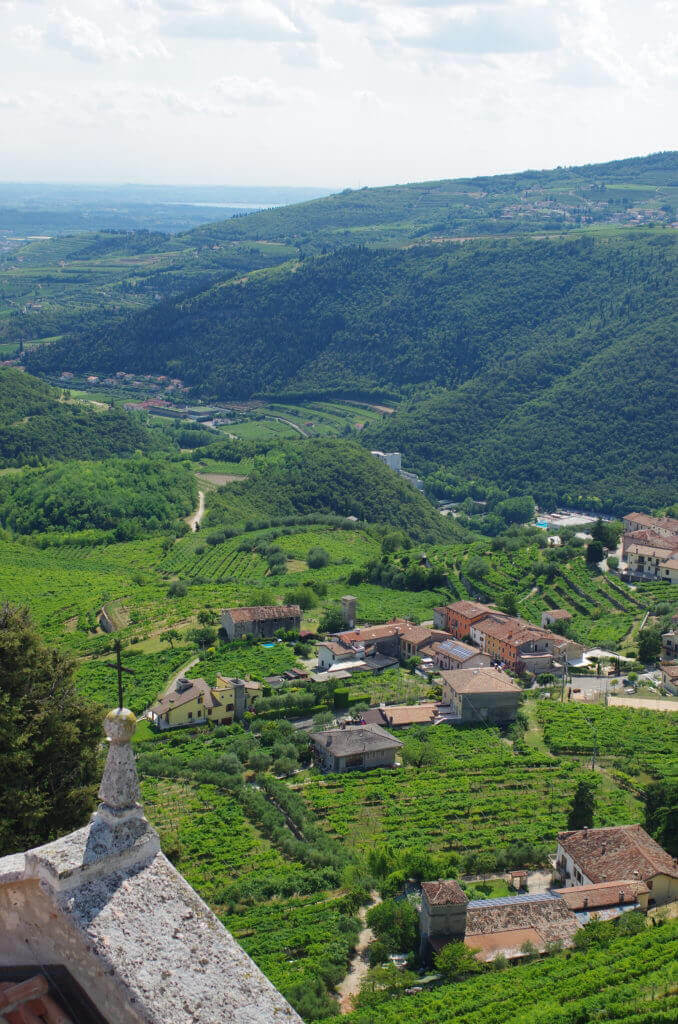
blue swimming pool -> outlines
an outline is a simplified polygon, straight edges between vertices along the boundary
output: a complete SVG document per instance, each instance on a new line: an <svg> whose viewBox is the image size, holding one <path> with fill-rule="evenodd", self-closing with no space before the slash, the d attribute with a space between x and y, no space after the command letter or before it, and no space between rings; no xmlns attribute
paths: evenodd
<svg viewBox="0 0 678 1024"><path fill-rule="evenodd" d="M548 527L548 523L546 520L542 519L537 519L536 522L536 526L540 528L547 529Z"/></svg>
<svg viewBox="0 0 678 1024"><path fill-rule="evenodd" d="M261 645L264 648L273 648L277 645L273 642L271 643L265 643Z"/></svg>

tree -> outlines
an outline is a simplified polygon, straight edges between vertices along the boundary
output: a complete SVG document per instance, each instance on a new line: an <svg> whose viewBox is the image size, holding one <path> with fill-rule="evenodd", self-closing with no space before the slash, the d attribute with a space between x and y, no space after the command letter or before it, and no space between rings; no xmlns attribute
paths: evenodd
<svg viewBox="0 0 678 1024"><path fill-rule="evenodd" d="M103 710L79 696L73 682L74 663L69 657L43 643L34 629L27 610L5 605L0 608L0 795L0 855L30 848L83 825L95 802L95 788L101 772L98 751L102 735Z"/></svg>
<svg viewBox="0 0 678 1024"><path fill-rule="evenodd" d="M598 540L593 540L587 545L586 552L586 560L588 565L592 566L597 565L603 560L604 554L603 545Z"/></svg>
<svg viewBox="0 0 678 1024"><path fill-rule="evenodd" d="M618 569L619 565L619 558L614 555L609 555L607 559L607 564L609 569L614 571Z"/></svg>
<svg viewBox="0 0 678 1024"><path fill-rule="evenodd" d="M271 756L262 750L255 750L249 757L248 763L250 768L255 771L259 772L267 770L271 764Z"/></svg>
<svg viewBox="0 0 678 1024"><path fill-rule="evenodd" d="M219 619L214 611L206 609L198 611L197 618L198 623L203 626L212 626L216 624Z"/></svg>
<svg viewBox="0 0 678 1024"><path fill-rule="evenodd" d="M188 635L193 642L203 650L211 646L216 642L217 634L216 629L206 626L191 630Z"/></svg>
<svg viewBox="0 0 678 1024"><path fill-rule="evenodd" d="M415 949L417 944L418 916L414 907L406 901L397 901L389 899L369 909L366 919L367 924L374 932L377 939L384 943L390 953L406 953Z"/></svg>
<svg viewBox="0 0 678 1024"><path fill-rule="evenodd" d="M573 830L581 829L585 827L592 827L595 809L595 800L597 785L596 777L590 777L579 780L568 815L568 829Z"/></svg>
<svg viewBox="0 0 678 1024"><path fill-rule="evenodd" d="M446 944L435 957L435 965L437 969L447 980L451 981L464 975L479 972L482 968L473 951L461 941L453 941Z"/></svg>
<svg viewBox="0 0 678 1024"><path fill-rule="evenodd" d="M657 660L661 649L661 633L659 627L653 626L640 631L638 635L638 660L644 664L650 664Z"/></svg>
<svg viewBox="0 0 678 1024"><path fill-rule="evenodd" d="M160 639L168 643L173 651L174 647L174 641L178 641L180 638L180 634L177 630L173 629L168 629L160 634Z"/></svg>
<svg viewBox="0 0 678 1024"><path fill-rule="evenodd" d="M340 609L332 607L325 610L319 624L319 630L323 633L335 633L340 631L344 625L342 614Z"/></svg>
<svg viewBox="0 0 678 1024"><path fill-rule="evenodd" d="M175 580L170 585L168 589L168 595L171 597L182 597L186 596L188 589L186 583L180 580Z"/></svg>
<svg viewBox="0 0 678 1024"><path fill-rule="evenodd" d="M511 616L517 616L519 611L516 593L509 591L500 597L498 604L501 610Z"/></svg>
<svg viewBox="0 0 678 1024"><path fill-rule="evenodd" d="M645 809L645 827L650 834L671 856L678 856L678 782L664 780L651 783L646 787L644 795Z"/></svg>
<svg viewBox="0 0 678 1024"><path fill-rule="evenodd" d="M357 1007L373 1005L382 1001L385 996L391 996L403 991L416 983L418 979L414 972L400 969L390 962L386 965L373 967L367 972L362 983L360 993L356 1002Z"/></svg>
<svg viewBox="0 0 678 1024"><path fill-rule="evenodd" d="M329 553L323 548L319 546L315 546L310 549L307 556L307 562L310 569L318 569L327 566L330 561Z"/></svg>

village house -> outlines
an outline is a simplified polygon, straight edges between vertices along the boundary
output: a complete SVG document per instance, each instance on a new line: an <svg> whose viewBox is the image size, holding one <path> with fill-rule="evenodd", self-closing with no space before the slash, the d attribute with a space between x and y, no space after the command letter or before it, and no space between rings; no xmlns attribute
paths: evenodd
<svg viewBox="0 0 678 1024"><path fill-rule="evenodd" d="M638 825L626 825L617 827L589 828L559 833L556 860L556 870L564 887L608 883L619 879L645 882L649 890L648 907L659 906L678 899L678 860L670 855Z"/></svg>
<svg viewBox="0 0 678 1024"><path fill-rule="evenodd" d="M223 1021L232 1024L302 1024L301 1019L161 851L159 837L144 815L131 739L137 722L131 711L120 708L109 713L104 724L110 746L99 792L101 803L87 826L32 850L0 858L0 979L8 984L15 1010L0 1009L2 1020L58 1024L209 1024Z"/></svg>
<svg viewBox="0 0 678 1024"><path fill-rule="evenodd" d="M324 771L337 772L390 766L394 765L396 752L404 745L376 724L351 726L311 733L310 738L313 745L316 764Z"/></svg>
<svg viewBox="0 0 678 1024"><path fill-rule="evenodd" d="M604 920L613 919L630 910L638 910L644 913L648 910L649 889L645 882L638 880L624 880L569 887L552 890L563 898L570 910L574 912L580 923L585 926L593 917Z"/></svg>
<svg viewBox="0 0 678 1024"><path fill-rule="evenodd" d="M414 655L418 655L433 643L449 639L449 634L439 630L433 630L416 625L405 619L395 619L381 625L357 628L338 633L318 645L318 668L320 672L352 671L382 671Z"/></svg>
<svg viewBox="0 0 678 1024"><path fill-rule="evenodd" d="M183 676L179 676L172 687L154 704L147 710L147 717L150 723L160 730L211 723L215 725L225 725L241 720L245 712L253 709L256 699L261 693L260 683L218 676L215 686L211 688L203 678L190 680Z"/></svg>
<svg viewBox="0 0 678 1024"><path fill-rule="evenodd" d="M515 720L522 695L522 689L514 683L507 674L495 668L474 668L441 672L442 683L442 704L449 706L462 722L484 722L502 724Z"/></svg>
<svg viewBox="0 0 678 1024"><path fill-rule="evenodd" d="M439 641L421 648L420 653L431 658L433 667L438 670L447 670L451 671L460 669L480 667L488 667L492 664L490 657L479 650L475 647L455 639Z"/></svg>
<svg viewBox="0 0 678 1024"><path fill-rule="evenodd" d="M247 636L270 638L279 630L299 632L301 621L301 608L295 604L275 606L256 606L224 609L221 613L221 626L229 642Z"/></svg>
<svg viewBox="0 0 678 1024"><path fill-rule="evenodd" d="M669 662L678 658L678 632L675 628L661 635L661 656L663 661Z"/></svg>
<svg viewBox="0 0 678 1024"><path fill-rule="evenodd" d="M565 947L571 946L575 934L582 926L563 898L553 892L539 893L522 893L512 896L483 900L469 900L465 892L455 880L423 882L421 887L420 928L420 955L425 962L451 941L462 941L474 952L479 961L490 962L500 955L512 960L520 959L527 954L520 948L529 943L543 953L551 943L560 942Z"/></svg>
<svg viewBox="0 0 678 1024"><path fill-rule="evenodd" d="M661 680L663 688L669 693L673 695L678 695L678 664L663 664L660 666L661 672Z"/></svg>
<svg viewBox="0 0 678 1024"><path fill-rule="evenodd" d="M641 513L631 513L623 517L624 530L626 534L644 530L649 530L663 537L678 537L678 519L667 517L654 517Z"/></svg>
<svg viewBox="0 0 678 1024"><path fill-rule="evenodd" d="M434 627L442 629L452 634L452 636L462 640L469 636L472 624L493 613L493 609L484 604L468 600L461 600L448 605L436 607L434 611Z"/></svg>

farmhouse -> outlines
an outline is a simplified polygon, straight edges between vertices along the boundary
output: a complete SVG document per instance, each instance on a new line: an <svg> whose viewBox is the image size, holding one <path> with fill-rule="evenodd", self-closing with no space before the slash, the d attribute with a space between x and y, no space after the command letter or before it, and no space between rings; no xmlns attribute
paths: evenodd
<svg viewBox="0 0 678 1024"><path fill-rule="evenodd" d="M495 668L476 668L441 672L443 683L443 691L442 704L448 704L463 722L482 722L505 723L515 720L522 693L521 689L510 678L507 674Z"/></svg>
<svg viewBox="0 0 678 1024"><path fill-rule="evenodd" d="M11 985L17 1011L2 1010L2 1020L57 1024L214 1024L217 1020L243 1024L303 1024L299 1017L160 850L159 837L144 815L131 740L137 720L128 709L117 709L108 714L104 725L110 744L99 795L102 802L87 826L37 848L0 859L0 977Z"/></svg>
<svg viewBox="0 0 678 1024"><path fill-rule="evenodd" d="M279 606L257 606L226 609L222 611L221 620L221 626L229 641L237 639L247 635L266 638L273 637L278 630L293 631L298 632L301 624L301 608L297 605L281 605Z"/></svg>
<svg viewBox="0 0 678 1024"><path fill-rule="evenodd" d="M593 828L559 833L556 861L556 870L565 887L611 882L618 879L643 881L649 889L648 907L659 906L678 899L678 861L667 853L645 831L640 825L626 825L614 827Z"/></svg>
<svg viewBox="0 0 678 1024"><path fill-rule="evenodd" d="M180 675L171 688L147 712L148 721L160 730L211 723L215 725L224 725L241 720L246 711L252 710L255 700L261 693L260 683L218 676L216 684L212 689L203 678L190 680Z"/></svg>
<svg viewBox="0 0 678 1024"><path fill-rule="evenodd" d="M403 745L401 741L396 739L377 724L358 725L312 733L310 737L313 744L316 762L322 770L332 772L342 772L351 770L390 766L394 765L396 751Z"/></svg>
<svg viewBox="0 0 678 1024"><path fill-rule="evenodd" d="M502 954L509 959L518 959L526 955L520 948L528 942L542 953L550 943L558 941L570 947L574 936L581 926L575 914L568 906L565 900L555 893L525 893L493 899L469 901L461 886L454 880L423 882L421 888L420 929L420 954L427 959L451 941L462 941L476 952L477 959L487 962Z"/></svg>

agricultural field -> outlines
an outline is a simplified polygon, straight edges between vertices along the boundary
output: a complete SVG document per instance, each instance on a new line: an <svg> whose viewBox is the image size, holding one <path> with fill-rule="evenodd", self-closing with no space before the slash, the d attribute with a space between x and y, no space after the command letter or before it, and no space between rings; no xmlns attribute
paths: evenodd
<svg viewBox="0 0 678 1024"><path fill-rule="evenodd" d="M590 705L559 704L541 700L537 705L537 718L542 728L545 743L553 753L591 756L595 746L599 757L612 760L615 767L631 776L648 776L658 779L678 778L678 722L676 714L648 710Z"/></svg>
<svg viewBox="0 0 678 1024"><path fill-rule="evenodd" d="M392 771L384 769L344 776L336 775L312 780L302 788L304 798L332 835L338 837L357 853L386 843L398 849L412 848L461 854L497 852L514 843L552 846L557 832L566 826L566 814L581 768L572 762L544 755L524 746L519 753L504 742L496 728L432 728L400 730L398 737L405 740L405 762L409 761L407 748L421 764L406 763ZM619 824L639 820L640 807L630 795L613 787L599 796L596 825Z"/></svg>
<svg viewBox="0 0 678 1024"><path fill-rule="evenodd" d="M351 702L357 701L363 694L373 706L382 703L394 704L399 703L414 703L428 697L432 688L425 679L401 668L393 668L377 674L364 672L354 676L350 682L349 689Z"/></svg>
<svg viewBox="0 0 678 1024"><path fill-rule="evenodd" d="M670 1024L678 1018L675 966L678 955L678 923L674 920L632 936L615 938L607 948L596 946L581 952L554 955L532 963L523 963L501 971L487 972L424 992L383 1001L343 1017L346 1024L446 1024L568 1024L598 1020L614 1024Z"/></svg>

